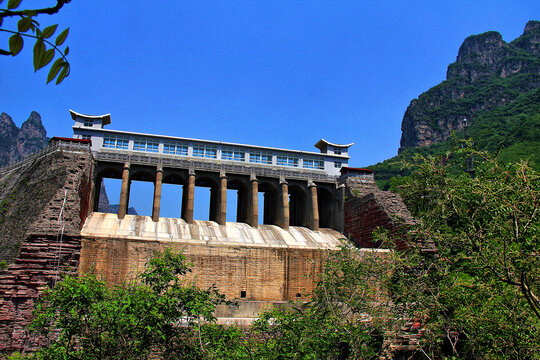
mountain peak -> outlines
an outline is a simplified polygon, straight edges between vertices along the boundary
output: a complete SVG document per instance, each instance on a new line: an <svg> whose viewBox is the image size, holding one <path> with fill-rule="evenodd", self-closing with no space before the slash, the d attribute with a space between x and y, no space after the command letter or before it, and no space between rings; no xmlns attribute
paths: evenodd
<svg viewBox="0 0 540 360"><path fill-rule="evenodd" d="M46 138L46 131L42 123L40 114L35 111L32 111L29 117L21 126L21 132L25 138L39 138L41 139Z"/></svg>
<svg viewBox="0 0 540 360"><path fill-rule="evenodd" d="M484 65L488 64L492 64L498 60L500 56L500 51L506 44L503 40L501 34L495 31L490 31L481 34L470 36L464 40L458 52L458 55L456 61L459 63L472 63L472 62Z"/></svg>
<svg viewBox="0 0 540 360"><path fill-rule="evenodd" d="M42 123L40 114L33 110L28 119L22 125L20 130L15 124L10 116L4 112L0 114L0 166L6 165L15 162L40 150L47 146L47 142L46 131Z"/></svg>
<svg viewBox="0 0 540 360"><path fill-rule="evenodd" d="M402 125L402 135L400 143L400 151L410 147L426 146L446 140L453 132L462 128L462 119L466 118L473 122L476 114L510 104L520 95L537 88L540 84L540 21L528 21L524 34L508 44L504 41L500 33L493 31L467 37L459 49L456 61L448 66L447 80L427 91L411 102L404 115Z"/></svg>
<svg viewBox="0 0 540 360"><path fill-rule="evenodd" d="M511 45L524 50L531 54L540 55L540 21L532 20L527 23L525 27L524 32L520 37L511 42Z"/></svg>
<svg viewBox="0 0 540 360"><path fill-rule="evenodd" d="M3 111L0 115L0 136L4 135L7 136L17 136L18 132L18 128L17 127L10 116L4 112Z"/></svg>
<svg viewBox="0 0 540 360"><path fill-rule="evenodd" d="M535 20L531 20L527 22L527 23L524 30L524 34L526 34L534 31L538 29L540 29L540 21Z"/></svg>

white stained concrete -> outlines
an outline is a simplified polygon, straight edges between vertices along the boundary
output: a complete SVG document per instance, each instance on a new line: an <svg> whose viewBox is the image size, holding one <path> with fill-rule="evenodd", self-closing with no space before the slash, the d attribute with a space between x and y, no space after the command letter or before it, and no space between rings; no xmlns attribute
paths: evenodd
<svg viewBox="0 0 540 360"><path fill-rule="evenodd" d="M224 225L220 225L212 221L195 220L193 224L186 223L183 219L171 218L159 218L159 222L153 222L150 216L126 215L123 220L118 219L117 214L93 212L87 219L81 233L82 237L119 239L119 238L135 240L198 244L215 244L236 246L240 245L245 246L283 248L326 249L337 249L345 235L333 229L321 229L317 231L313 231L307 228L290 226L287 231L275 225L260 225L256 229L245 223L237 223L229 222Z"/></svg>

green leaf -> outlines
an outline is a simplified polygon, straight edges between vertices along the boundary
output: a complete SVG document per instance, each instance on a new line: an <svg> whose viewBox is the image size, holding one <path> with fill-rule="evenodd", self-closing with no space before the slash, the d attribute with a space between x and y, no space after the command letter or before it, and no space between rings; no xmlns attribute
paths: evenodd
<svg viewBox="0 0 540 360"><path fill-rule="evenodd" d="M23 18L19 20L17 24L19 33L20 32L27 32L30 28L32 24L32 18L30 17L23 17Z"/></svg>
<svg viewBox="0 0 540 360"><path fill-rule="evenodd" d="M9 44L10 50L13 56L17 55L21 50L23 46L23 39L21 35L17 33L10 37L9 42Z"/></svg>
<svg viewBox="0 0 540 360"><path fill-rule="evenodd" d="M68 45L64 51L64 55L67 56L69 53L69 48Z"/></svg>
<svg viewBox="0 0 540 360"><path fill-rule="evenodd" d="M7 8L11 10L14 9L16 9L20 4L21 0L9 0L8 3Z"/></svg>
<svg viewBox="0 0 540 360"><path fill-rule="evenodd" d="M56 30L57 26L57 24L46 27L43 31L43 36L44 38L48 38L52 36Z"/></svg>
<svg viewBox="0 0 540 360"><path fill-rule="evenodd" d="M49 51L48 49L40 60L39 67L40 68L41 68L47 65L51 62L54 57L55 50L53 49L49 49Z"/></svg>
<svg viewBox="0 0 540 360"><path fill-rule="evenodd" d="M67 28L59 34L57 38L56 37L55 45L58 46L62 45L66 39L68 35L69 31L69 27Z"/></svg>
<svg viewBox="0 0 540 360"><path fill-rule="evenodd" d="M34 47L33 52L34 50L33 62L35 71L36 71L40 68L40 64L44 56L46 51L46 47L43 41L44 40L38 39Z"/></svg>
<svg viewBox="0 0 540 360"><path fill-rule="evenodd" d="M69 65L70 64L65 63L61 66L63 66L62 70L61 70L59 75L58 76L56 83L57 85L61 83L66 76L68 75Z"/></svg>
<svg viewBox="0 0 540 360"><path fill-rule="evenodd" d="M61 69L64 62L62 58L58 58L52 65L47 78L47 84L51 82L56 76Z"/></svg>

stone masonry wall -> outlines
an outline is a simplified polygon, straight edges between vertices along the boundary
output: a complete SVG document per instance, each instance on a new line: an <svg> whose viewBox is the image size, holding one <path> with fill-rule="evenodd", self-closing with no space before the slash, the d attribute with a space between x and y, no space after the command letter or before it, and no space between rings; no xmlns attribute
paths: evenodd
<svg viewBox="0 0 540 360"><path fill-rule="evenodd" d="M345 199L344 203L345 215L345 233L358 247L369 248L378 247L382 245L373 240L372 233L378 226L389 230L395 241L397 248L403 248L406 246L405 239L405 225L415 224L415 220L409 212L399 195L389 192L379 190L371 174L363 176L349 177L341 181L345 186Z"/></svg>
<svg viewBox="0 0 540 360"><path fill-rule="evenodd" d="M78 272L80 249L80 230L87 214L93 164L93 160L89 151L69 152L58 149L33 159L6 173L0 173L0 198L9 200L0 218L0 247L4 260L9 264L7 269L0 271L0 351L5 353L30 349L37 344L38 339L29 338L26 327L31 320L31 314L35 300L46 286L51 286L64 274Z"/></svg>
<svg viewBox="0 0 540 360"><path fill-rule="evenodd" d="M382 245L373 240L372 233L378 226L389 230L397 249L407 248L406 237L407 226L415 224L416 220L411 215L399 195L389 192L379 190L371 174L355 177L349 177L341 181L345 186L345 233L358 247L369 248L378 247ZM415 354L420 340L424 331L420 319L410 319L400 328L385 334L383 346L385 350L381 359L415 359Z"/></svg>
<svg viewBox="0 0 540 360"><path fill-rule="evenodd" d="M313 291L317 278L315 274L320 273L322 264L327 251L319 249L303 249L215 245L207 244L191 244L171 242L156 242L122 239L99 239L83 238L80 268L81 272L95 271L110 285L118 284L143 270L145 264L156 251L162 251L167 247L177 250L182 250L193 271L188 275L188 279L195 280L198 286L205 288L213 285L226 284L219 290L230 299L241 298L241 292L245 291L245 300L262 301L281 301L305 299L306 293Z"/></svg>
<svg viewBox="0 0 540 360"><path fill-rule="evenodd" d="M62 242L54 236L47 235L29 236L20 248L20 253L14 264L10 265L7 271L0 272L0 352L20 351L33 348L39 344L39 340L28 333L27 325L31 319L35 300L45 288L53 286L64 274L76 275L79 261L80 245L80 238L63 237Z"/></svg>

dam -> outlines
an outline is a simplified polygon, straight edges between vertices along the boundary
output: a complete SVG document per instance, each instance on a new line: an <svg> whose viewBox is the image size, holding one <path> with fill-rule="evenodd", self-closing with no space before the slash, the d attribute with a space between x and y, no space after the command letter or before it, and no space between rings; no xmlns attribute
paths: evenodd
<svg viewBox="0 0 540 360"><path fill-rule="evenodd" d="M111 115L90 116L70 111L73 121L74 139L90 141L90 149L96 162L91 202L93 207L81 231L81 272L95 271L111 285L118 284L141 271L154 252L168 247L182 251L193 266L190 276L200 287L215 286L230 299L238 299L240 306L233 314L222 308L222 317L229 318L239 314L252 319L262 307L272 303L308 298L317 280L316 274L320 271L326 251L337 249L343 236L343 187L338 187L339 170L349 162L348 149L352 144L340 145L321 140L316 144L320 152L292 150L113 130L104 127L111 124ZM127 215L132 181L146 181L154 184L152 216ZM102 181L107 178L121 179L121 185L118 214L98 213L98 199ZM178 218L160 218L161 186L166 183L182 187L181 211ZM210 188L209 221L194 219L195 186ZM227 192L230 188L238 191L236 222L226 222ZM263 193L263 213L259 219L258 192Z"/></svg>
<svg viewBox="0 0 540 360"><path fill-rule="evenodd" d="M111 286L134 277L153 254L166 248L183 251L193 268L188 278L201 287L216 286L227 298L239 301L239 308L217 308L216 316L223 322L248 325L263 308L293 300L308 301L329 251L336 250L345 238L368 251L381 251L371 237L372 230L381 225L400 239L402 224L412 221L399 196L377 190L371 170L349 167L348 148L353 144L339 145L322 139L315 144L318 152L284 149L120 131L103 128L111 122L110 115L91 116L69 111L73 120L73 138L52 138L47 148L18 163L0 169L0 200L5 205L0 215L4 227L0 231L2 246L1 260L7 262L7 269L0 271L0 351L19 351L37 346L40 340L32 338L25 327L31 319L34 302L46 287L51 287L64 276L93 271ZM146 181L153 187L151 216L129 215L128 210L132 181ZM103 179L119 179L120 191L118 212L110 213L99 212L99 193ZM161 189L162 184L172 184L182 189L178 202L180 210L176 217L160 217ZM194 219L195 187L204 187L210 190L209 220ZM238 190L236 222L227 221L227 190Z"/></svg>

